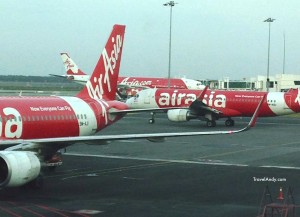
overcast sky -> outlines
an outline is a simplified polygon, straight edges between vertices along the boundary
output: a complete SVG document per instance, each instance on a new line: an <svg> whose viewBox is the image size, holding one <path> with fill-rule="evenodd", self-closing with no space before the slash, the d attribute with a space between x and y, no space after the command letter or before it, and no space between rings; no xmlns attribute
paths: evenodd
<svg viewBox="0 0 300 217"><path fill-rule="evenodd" d="M162 6L168 1L160 0L54 0L49 1L17 0L0 0L0 50L0 75L33 75L64 74L64 69L60 56L60 52L68 52L80 68L88 74L92 72L107 39L114 24L126 24L126 30L120 76L138 76L167 77L168 67L170 7ZM241 79L267 74L267 62L269 26L264 20L271 17L276 19L271 26L270 75L283 73L283 61L284 33L286 40L286 57L285 74L300 74L300 0L178 0L173 10L172 33L172 54L171 75L197 79L220 79L226 77L233 79Z"/></svg>

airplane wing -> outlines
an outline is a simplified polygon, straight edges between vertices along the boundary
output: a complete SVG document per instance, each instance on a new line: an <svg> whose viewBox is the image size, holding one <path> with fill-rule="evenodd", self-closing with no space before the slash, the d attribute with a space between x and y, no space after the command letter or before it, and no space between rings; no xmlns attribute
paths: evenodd
<svg viewBox="0 0 300 217"><path fill-rule="evenodd" d="M154 108L138 109L134 109L118 110L110 110L109 113L113 115L116 114L125 114L132 113L149 112L162 112L167 111L171 109L188 109L188 107L166 107L164 108Z"/></svg>
<svg viewBox="0 0 300 217"><path fill-rule="evenodd" d="M192 102L189 108L193 114L199 115L203 115L207 113L208 112L213 113L217 115L223 114L222 113L222 112L216 109L210 107L206 104L203 101L204 96L208 88L208 86L206 86L194 102Z"/></svg>
<svg viewBox="0 0 300 217"><path fill-rule="evenodd" d="M258 113L263 101L266 96L264 96L261 100L252 117L247 126L241 129L236 130L216 131L192 132L170 133L160 133L136 134L114 135L105 135L87 136L71 137L49 138L40 139L18 140L4 140L0 141L0 149L8 151L33 151L39 154L39 155L48 154L52 152L54 153L58 150L66 147L75 143L86 143L91 144L102 145L106 142L115 140L136 139L146 139L153 142L160 142L167 138L171 137L194 136L212 135L225 134L231 134L243 132L248 130L255 125L256 120Z"/></svg>
<svg viewBox="0 0 300 217"><path fill-rule="evenodd" d="M48 74L51 76L58 77L67 78L67 75L62 75L52 74Z"/></svg>

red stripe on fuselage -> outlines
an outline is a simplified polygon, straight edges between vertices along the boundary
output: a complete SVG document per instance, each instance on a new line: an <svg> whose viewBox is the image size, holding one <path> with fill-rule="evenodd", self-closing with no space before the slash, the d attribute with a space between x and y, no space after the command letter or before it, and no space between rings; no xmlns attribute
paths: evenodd
<svg viewBox="0 0 300 217"><path fill-rule="evenodd" d="M2 139L22 139L45 138L72 136L79 136L79 129L77 117L72 108L67 102L60 98L56 97L0 97L0 116L1 114L0 130Z"/></svg>

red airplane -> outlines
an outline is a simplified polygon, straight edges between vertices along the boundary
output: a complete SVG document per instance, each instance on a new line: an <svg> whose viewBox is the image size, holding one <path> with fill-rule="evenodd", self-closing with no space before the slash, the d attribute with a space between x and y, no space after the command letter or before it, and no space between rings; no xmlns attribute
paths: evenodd
<svg viewBox="0 0 300 217"><path fill-rule="evenodd" d="M59 96L27 97L23 96L13 97L0 97L0 188L21 186L30 183L35 187L41 187L42 181L41 174L43 169L48 168L52 168L61 164L60 158L57 158L57 152L62 149L77 142L84 143L91 143L100 145L109 140L138 139L146 138L152 141L159 141L165 137L192 136L201 135L228 134L242 132L248 129L254 124L257 113L246 127L240 130L230 131L196 132L174 133L143 134L113 135L102 136L98 135L91 136L102 129L112 124L123 117L127 113L136 111L129 108L124 102L116 101L115 98L117 83L124 40L125 26L121 25L115 25L91 77L81 91L74 97Z"/></svg>
<svg viewBox="0 0 300 217"><path fill-rule="evenodd" d="M118 88L132 88L136 89L155 88L168 88L168 78L164 78L142 77L118 77ZM85 85L90 76L83 72L70 57L67 53L61 53L61 57L63 61L66 71L66 75L60 75L50 74L50 75L59 77L63 77L78 83ZM203 89L206 87L199 81L190 79L182 78L170 78L170 88L175 89Z"/></svg>
<svg viewBox="0 0 300 217"><path fill-rule="evenodd" d="M198 119L206 121L208 127L212 127L216 126L216 121L220 118L227 118L225 122L225 126L234 126L234 121L232 117L252 116L259 102L264 95L266 95L266 99L263 104L258 116L267 117L291 114L300 112L300 91L297 89L293 89L288 92L269 92L271 93L252 91L231 91L209 90L206 87L203 91L195 90L183 90L161 89L146 89L139 92L135 97L129 98L126 102L130 108L154 108L177 107L167 111L168 120L177 122L186 121L193 119ZM148 122L150 123L154 123L154 112Z"/></svg>

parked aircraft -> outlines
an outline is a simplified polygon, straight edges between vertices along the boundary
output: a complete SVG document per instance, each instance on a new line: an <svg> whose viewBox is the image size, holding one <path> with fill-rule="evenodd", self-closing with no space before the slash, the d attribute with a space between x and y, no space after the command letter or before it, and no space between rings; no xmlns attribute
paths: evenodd
<svg viewBox="0 0 300 217"><path fill-rule="evenodd" d="M143 89L148 88L168 88L168 78L164 78L142 77L118 77L118 88L139 88ZM66 73L65 75L61 75L49 74L57 77L63 77L73 81L84 85L86 83L90 76L84 73L70 57L67 53L61 53L61 57L65 67ZM205 86L199 81L185 78L170 78L170 88L183 89L204 89Z"/></svg>
<svg viewBox="0 0 300 217"><path fill-rule="evenodd" d="M136 110L132 110L123 102L114 100L116 92L117 82L124 40L125 26L121 25L115 25L91 77L81 91L74 97L57 96L41 97L27 97L23 96L11 97L0 97L0 188L21 186L30 183L36 187L41 187L42 181L41 175L43 169L59 165L60 161L56 154L59 150L64 148L77 142L84 143L90 143L100 145L109 140L140 139L148 139L152 141L159 141L165 137L191 136L239 133L249 129L254 124L259 108L247 126L241 130L229 131L195 132L144 134L110 135L98 135L91 136L102 129L112 124L123 117L127 112L136 112Z"/></svg>
<svg viewBox="0 0 300 217"><path fill-rule="evenodd" d="M188 121L192 119L206 120L207 126L212 127L216 126L216 121L220 118L227 118L225 122L225 126L234 126L234 121L232 117L252 116L259 102L264 95L266 95L266 99L263 103L259 116L264 117L276 116L296 113L300 112L300 93L297 88L285 93L281 92L269 92L271 93L252 91L231 91L209 90L206 87L203 91L195 90L183 90L161 89L146 89L139 92L136 96L131 98L126 101L127 105L131 108L153 108L176 107L176 109L171 109L167 111L168 120L177 122ZM154 123L154 113L149 120L149 123Z"/></svg>

